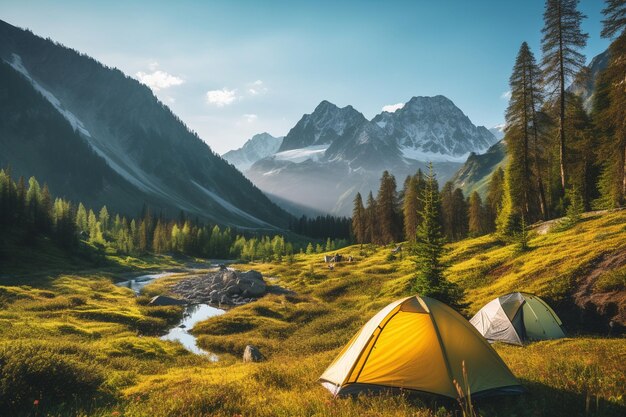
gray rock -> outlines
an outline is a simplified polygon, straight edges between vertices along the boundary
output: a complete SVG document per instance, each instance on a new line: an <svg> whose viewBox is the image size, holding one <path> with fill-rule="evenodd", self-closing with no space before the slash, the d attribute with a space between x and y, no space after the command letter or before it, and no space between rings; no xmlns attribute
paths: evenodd
<svg viewBox="0 0 626 417"><path fill-rule="evenodd" d="M265 293L267 287L265 283L261 280L240 278L237 282L237 286L238 286L241 292L245 292L246 295L251 296L259 296Z"/></svg>
<svg viewBox="0 0 626 417"><path fill-rule="evenodd" d="M245 348L243 355L243 361L246 362L259 362L265 359L257 347L253 345L247 345Z"/></svg>
<svg viewBox="0 0 626 417"><path fill-rule="evenodd" d="M224 271L222 274L222 282L227 285L231 282L235 282L237 280L237 276L235 272L233 271Z"/></svg>
<svg viewBox="0 0 626 417"><path fill-rule="evenodd" d="M240 272L239 274L239 278L243 278L249 280L255 280L263 282L263 277L261 273L255 270L248 270L250 271Z"/></svg>
<svg viewBox="0 0 626 417"><path fill-rule="evenodd" d="M150 306L165 306L180 305L184 305L187 303L183 300L177 299L171 297L160 295L159 295L152 298L149 303Z"/></svg>
<svg viewBox="0 0 626 417"><path fill-rule="evenodd" d="M229 285L224 291L227 295L234 296L235 294L239 294L241 291L240 287L236 284L234 285Z"/></svg>

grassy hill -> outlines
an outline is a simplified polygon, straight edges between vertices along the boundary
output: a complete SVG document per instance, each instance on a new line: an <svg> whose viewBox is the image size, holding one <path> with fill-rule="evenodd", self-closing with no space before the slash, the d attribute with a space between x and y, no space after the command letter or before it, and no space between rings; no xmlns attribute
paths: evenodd
<svg viewBox="0 0 626 417"><path fill-rule="evenodd" d="M410 293L413 265L408 256L392 258L390 248L352 246L339 252L354 256L356 261L339 263L332 272L322 261L322 255L297 255L294 262L237 265L241 269L255 269L295 294L271 295L199 324L193 329L202 347L218 354L221 359L215 363L191 354L178 345L153 337L179 318L181 307L146 307L147 296L162 293L185 274L168 277L146 287L146 296L135 298L129 289L113 286L116 272L62 275L38 279L36 285L2 285L0 289L0 409L16 410L13 415L48 412L54 415L75 415L78 408L87 415L162 416L218 415L303 416L439 416L458 415L457 404L437 398L393 396L335 399L315 381L357 329L385 304ZM521 252L491 236L469 239L447 246L448 277L466 289L469 316L494 297L515 290L534 292L548 301L562 318L571 337L518 347L495 344L495 348L529 392L522 396L486 399L476 405L484 416L572 416L576 415L619 416L626 414L626 344L623 337L607 337L606 323L610 317L623 324L626 268L626 211L589 216L571 230L544 232L543 226L533 233L528 251ZM257 364L243 364L240 357L246 344L256 344L268 360Z"/></svg>

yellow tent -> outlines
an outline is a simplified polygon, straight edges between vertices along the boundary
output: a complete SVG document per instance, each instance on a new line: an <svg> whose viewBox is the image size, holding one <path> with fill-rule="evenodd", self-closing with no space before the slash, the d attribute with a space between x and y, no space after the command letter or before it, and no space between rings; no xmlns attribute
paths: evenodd
<svg viewBox="0 0 626 417"><path fill-rule="evenodd" d="M411 390L431 393L454 398L458 397L454 384L455 379L463 387L463 362L466 368L468 384L472 394L516 393L524 390L502 360L489 344L465 318L448 306L436 300L426 297L413 296L393 302L380 311L357 332L319 379L334 394L353 394L358 392L397 389Z"/></svg>

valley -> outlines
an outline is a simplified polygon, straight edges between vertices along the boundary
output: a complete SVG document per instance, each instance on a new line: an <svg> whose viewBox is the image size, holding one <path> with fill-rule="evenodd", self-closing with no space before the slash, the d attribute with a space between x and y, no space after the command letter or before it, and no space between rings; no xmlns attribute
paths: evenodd
<svg viewBox="0 0 626 417"><path fill-rule="evenodd" d="M626 66L626 0L518 2L277 2L87 2L3 0L0 24L0 417L572 417L621 417L626 415Z"/></svg>
<svg viewBox="0 0 626 417"><path fill-rule="evenodd" d="M353 399L333 399L316 380L347 340L372 314L387 303L409 294L414 262L408 254L390 257L391 247L353 246L341 249L340 254L353 257L355 262L340 262L330 271L319 254L297 255L293 261L234 264L236 270L256 269L294 294L270 294L194 325L192 332L200 348L218 355L218 362L189 352L180 344L159 337L181 320L182 306L157 307L146 305L152 296L167 294L169 286L190 275L182 270L191 260L162 257L152 259L149 265L139 260L96 272L74 272L43 276L26 272L22 278L2 278L0 320L0 357L6 369L1 382L3 407L28 413L146 416L240 415L377 415L410 416L453 415L454 403L436 398L386 395ZM553 229L544 234L531 233L528 252L518 252L515 245L499 242L493 235L464 240L447 246L447 277L462 286L469 302L468 317L496 294L517 291L533 292L548 301L561 317L569 336L563 340L535 342L523 347L495 344L496 350L528 391L520 396L489 399L475 402L482 415L507 415L513 408L520 417L546 413L555 416L585 415L621 416L626 408L623 395L625 346L622 338L607 337L609 330L605 313L614 304L622 313L626 311L618 281L623 280L624 260L612 267L622 275L600 274L605 284L587 288L603 304L579 305L576 295L599 259L626 251L626 212L620 211L590 216L572 230L560 231ZM151 271L180 269L178 273L157 279L145 286L138 298L130 288L115 285L131 272L139 275L142 268ZM259 363L241 363L241 354L247 344L256 345L267 359ZM624 326L623 314L617 320Z"/></svg>

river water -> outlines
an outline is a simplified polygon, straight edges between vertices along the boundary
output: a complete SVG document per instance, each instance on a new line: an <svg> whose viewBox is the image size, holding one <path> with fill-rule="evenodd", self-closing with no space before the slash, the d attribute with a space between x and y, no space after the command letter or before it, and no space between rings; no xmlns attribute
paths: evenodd
<svg viewBox="0 0 626 417"><path fill-rule="evenodd" d="M218 359L217 355L206 351L198 347L196 337L190 332L196 324L209 318L223 314L226 311L205 304L186 305L182 320L178 325L170 329L168 333L160 338L161 340L176 341L180 343L189 351L195 354L203 355L207 355L210 360L217 361Z"/></svg>
<svg viewBox="0 0 626 417"><path fill-rule="evenodd" d="M212 317L223 314L225 310L213 307L207 304L196 304L186 306L181 321L159 339L178 342L189 351L195 354L207 356L210 361L218 361L218 356L212 353L206 351L198 347L196 337L190 333L194 326L198 323ZM149 274L138 276L126 281L116 283L117 286L131 288L137 296L145 286L156 279L168 276L178 272L160 272L162 273Z"/></svg>

